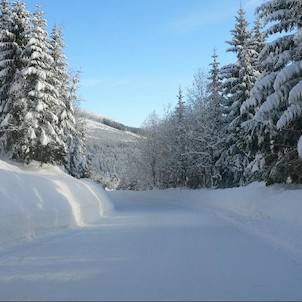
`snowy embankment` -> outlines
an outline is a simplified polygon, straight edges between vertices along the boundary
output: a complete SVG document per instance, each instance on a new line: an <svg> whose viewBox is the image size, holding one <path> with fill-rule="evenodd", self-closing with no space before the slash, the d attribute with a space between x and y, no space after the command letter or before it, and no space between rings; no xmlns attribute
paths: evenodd
<svg viewBox="0 0 302 302"><path fill-rule="evenodd" d="M198 207L198 205L206 205L224 210L242 217L247 217L255 219L260 218L270 218L298 225L302 225L301 215L302 211L302 185L277 185L267 186L263 183L259 183L255 182L245 187L226 189L204 189L198 190L180 189L156 190L137 193L117 192L114 194L121 195L133 195L134 202L136 200L138 205L150 202L157 203L160 205L161 201L174 202L188 206ZM125 201L122 206L127 208L127 202Z"/></svg>
<svg viewBox="0 0 302 302"><path fill-rule="evenodd" d="M178 189L164 190L166 191L155 190L147 192L112 192L112 196L117 198L122 201L115 204L117 211L141 211L151 203L153 204L153 208L160 209L162 203L174 205L178 205L184 209L190 208L197 212L202 211L207 207L217 216L222 218L253 235L267 242L268 241L280 248L281 248L302 259L302 221L301 217L302 209L302 185L277 185L267 186L263 183L259 183L255 182L245 187L234 188L230 189L206 189L198 190ZM127 200L132 200L128 204Z"/></svg>
<svg viewBox="0 0 302 302"><path fill-rule="evenodd" d="M246 187L213 191L209 190L205 191L202 197L207 205L215 207L216 214L235 223L240 227L259 238L272 243L278 247L284 249L302 260L302 221L301 217L302 209L302 185L277 185L267 186L263 183L253 183Z"/></svg>
<svg viewBox="0 0 302 302"><path fill-rule="evenodd" d="M293 224L302 225L301 215L302 209L302 186L296 185L277 185L267 186L263 183L253 183L248 186L230 189L218 190L204 190L202 196L202 200L213 206L229 210L241 216L253 218L269 218L286 222Z"/></svg>
<svg viewBox="0 0 302 302"><path fill-rule="evenodd" d="M62 229L74 228L92 224L99 222L101 217L110 212L112 208L110 200L108 199L105 191L99 186L88 180L78 180L67 175L58 168L53 166L34 164L25 167L16 165L0 160L0 247L14 242L20 240L33 238L39 235L52 233Z"/></svg>

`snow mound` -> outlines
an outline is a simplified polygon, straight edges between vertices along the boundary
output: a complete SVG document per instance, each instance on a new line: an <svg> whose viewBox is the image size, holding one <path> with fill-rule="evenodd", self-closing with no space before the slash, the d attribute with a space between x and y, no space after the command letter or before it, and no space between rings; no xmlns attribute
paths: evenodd
<svg viewBox="0 0 302 302"><path fill-rule="evenodd" d="M202 197L210 205L229 210L239 215L254 218L269 218L282 221L296 225L302 226L301 214L302 208L302 189L301 185L275 185L267 187L264 183L255 182L245 187L241 187L237 188L220 190L204 190Z"/></svg>
<svg viewBox="0 0 302 302"><path fill-rule="evenodd" d="M0 160L0 246L12 243L19 240L27 240L35 237L39 235L52 233L59 230L80 227L98 223L103 215L107 215L113 210L113 206L105 191L98 185L89 180L78 180L64 173L57 167L46 165L41 166L36 163L23 167L4 161Z"/></svg>
<svg viewBox="0 0 302 302"><path fill-rule="evenodd" d="M196 194L192 199L196 201L200 201L204 204L215 208L215 214L233 222L239 227L260 238L267 242L270 242L276 246L298 257L302 260L302 238L301 234L302 222L301 218L302 206L302 186L290 184L276 184L268 187L263 183L256 182L244 187L220 190L203 190L199 197ZM193 195L197 193L190 192Z"/></svg>

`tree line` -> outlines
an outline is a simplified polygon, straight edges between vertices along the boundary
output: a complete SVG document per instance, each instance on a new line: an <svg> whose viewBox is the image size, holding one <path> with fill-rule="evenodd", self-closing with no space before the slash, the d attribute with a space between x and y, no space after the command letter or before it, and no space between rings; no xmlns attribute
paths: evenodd
<svg viewBox="0 0 302 302"><path fill-rule="evenodd" d="M79 108L79 98L77 93L79 78L79 73L73 74L67 71L67 61L64 51L63 34L62 27L54 26L49 36L46 28L47 22L40 7L36 5L36 11L32 13L26 10L25 4L19 0L12 3L8 0L2 0L0 7L1 12L0 19L0 148L1 154L15 161L26 163L34 161L59 165L63 165L68 173L77 177L82 177L88 174L87 161L85 154L85 132L84 125Z"/></svg>
<svg viewBox="0 0 302 302"><path fill-rule="evenodd" d="M195 73L192 87L188 89L186 97L180 87L176 107L169 111L163 118L159 118L155 113L151 114L145 125L145 136L140 145L140 159L137 165L138 180L137 187L151 188L156 187L163 188L187 186L192 188L213 187L233 187L247 184L253 181L264 181L268 184L279 183L302 183L302 2L298 0L271 0L265 2L256 9L256 21L251 29L246 18L244 8L240 7L235 18L235 24L231 32L231 40L226 42L229 46L227 52L235 53L236 61L221 67L215 50L208 74L201 69Z"/></svg>

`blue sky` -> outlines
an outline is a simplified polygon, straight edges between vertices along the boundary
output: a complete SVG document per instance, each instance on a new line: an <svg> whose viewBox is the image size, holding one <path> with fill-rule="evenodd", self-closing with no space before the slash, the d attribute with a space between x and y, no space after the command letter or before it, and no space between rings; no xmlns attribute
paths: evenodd
<svg viewBox="0 0 302 302"><path fill-rule="evenodd" d="M82 107L86 110L100 114L131 126L140 126L151 112L155 110L161 116L169 104L174 105L177 101L176 96L180 84L184 91L191 85L194 72L199 68L208 68L214 47L217 49L221 64L232 63L233 57L225 52L227 46L224 41L231 39L230 31L234 26L234 19L241 2L247 12L247 19L252 23L254 19L254 9L262 0L140 0L26 0L27 10L33 11L36 4L40 4L51 29L54 24L63 24L66 48L66 53L71 70L80 69L82 73L80 93L83 100Z"/></svg>

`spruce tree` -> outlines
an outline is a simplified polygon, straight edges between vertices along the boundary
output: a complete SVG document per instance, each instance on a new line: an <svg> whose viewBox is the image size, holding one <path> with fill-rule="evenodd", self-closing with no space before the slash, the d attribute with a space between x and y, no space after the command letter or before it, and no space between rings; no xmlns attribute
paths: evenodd
<svg viewBox="0 0 302 302"><path fill-rule="evenodd" d="M23 88L17 95L26 104L27 112L23 119L23 127L25 127L22 138L14 144L12 157L17 160L28 161L36 160L42 163L52 163L63 164L66 151L58 125L59 120L57 114L58 108L62 106L62 102L59 98L59 93L53 82L54 73L52 67L53 59L49 54L48 35L46 29L46 21L43 17L43 13L38 5L36 11L33 15L28 32L29 38L28 42L23 52L27 62L26 66L21 71L22 77Z"/></svg>
<svg viewBox="0 0 302 302"><path fill-rule="evenodd" d="M67 100L68 107L65 107L65 111L63 111L63 117L66 113L67 117L66 118L68 124L70 124L68 121L72 122L71 114L74 112L75 123L74 127L66 126L65 124L66 134L68 134L66 143L68 147L68 151L66 155L66 160L65 167L68 173L73 176L79 178L83 178L89 176L89 164L88 159L86 153L86 138L85 117L81 110L79 105L80 99L77 93L80 73L78 71L74 76L70 76L68 97ZM67 108L70 107L70 110ZM61 115L61 119L63 118Z"/></svg>
<svg viewBox="0 0 302 302"><path fill-rule="evenodd" d="M243 133L241 126L243 122L247 119L247 115L241 114L240 109L241 105L249 98L249 92L255 81L258 74L253 63L254 52L252 42L252 35L248 28L248 23L245 17L245 12L242 6L240 8L236 17L235 29L231 30L232 36L232 40L227 42L231 47L226 51L235 53L238 62L223 67L221 71L221 77L224 82L223 84L225 100L226 130L225 142L226 150L222 153L218 163L222 171L220 185L223 186L237 186L243 184L244 180L244 172L249 160L247 155L242 147Z"/></svg>
<svg viewBox="0 0 302 302"><path fill-rule="evenodd" d="M175 132L174 143L175 144L171 147L175 150L172 152L173 160L172 166L174 176L172 180L175 186L186 186L187 170L187 157L186 134L186 108L182 91L179 86L179 91L177 96L178 100L174 113L173 120Z"/></svg>
<svg viewBox="0 0 302 302"><path fill-rule="evenodd" d="M0 126L1 130L0 134L1 150L10 154L13 158L17 148L25 150L28 148L22 144L22 138L27 134L27 129L24 123L24 117L26 116L28 109L26 101L21 94L24 90L23 76L21 71L26 65L28 60L24 55L24 50L29 40L28 32L30 20L29 13L25 8L25 4L20 1L13 3L13 6L10 10L7 1L2 1L2 15L1 28L2 34L0 40L0 69L1 67L0 80L1 84L0 91L1 104L0 105Z"/></svg>
<svg viewBox="0 0 302 302"><path fill-rule="evenodd" d="M68 173L76 178L88 177L88 164L86 156L86 142L85 119L80 109L80 100L77 94L80 73L78 71L74 76L67 72L67 68L66 57L64 53L63 32L62 27L58 28L55 26L52 30L50 42L50 53L53 59L53 71L54 75L53 80L57 88L62 105L59 109L58 115L59 121L59 125L63 140L66 145L67 150L65 158L65 167Z"/></svg>
<svg viewBox="0 0 302 302"><path fill-rule="evenodd" d="M214 48L214 52L212 56L213 61L210 64L210 68L208 80L209 82L207 86L207 91L208 95L207 98L208 108L209 106L208 111L210 118L217 127L218 128L220 128L222 123L222 105L223 101L222 92L222 84L220 78L220 66L219 68L220 63L218 61L218 55L215 48Z"/></svg>
<svg viewBox="0 0 302 302"><path fill-rule="evenodd" d="M208 94L206 98L207 102L205 128L206 141L207 141L209 157L210 161L210 168L212 177L211 186L217 186L221 178L220 168L216 164L221 154L224 150L225 146L224 137L225 139L225 123L223 115L224 113L223 109L224 99L222 89L222 83L220 77L220 65L218 61L218 56L215 49L212 57L213 61L210 65L209 78L208 76L207 94Z"/></svg>
<svg viewBox="0 0 302 302"><path fill-rule="evenodd" d="M8 0L2 0L0 7L1 12L0 21L0 123L5 117L3 114L4 109L8 97L8 93L14 73L13 67L14 51L15 48L13 42L14 42L13 29L13 24L11 8L10 8Z"/></svg>
<svg viewBox="0 0 302 302"><path fill-rule="evenodd" d="M265 125L264 125L255 119L255 114L256 108L250 102L250 98L246 99L240 107L241 115L246 116L246 121L243 122L241 126L242 127L243 135L241 142L240 141L241 146L245 151L248 156L250 162L245 171L244 176L247 183L255 180L262 181L262 172L264 161L260 145L265 145L268 138L267 136L264 140L259 140L259 133L265 133ZM251 62L255 70L256 80L261 75L262 69L261 62L259 58L261 53L264 48L266 44L266 34L262 31L263 27L261 19L260 20L259 15L256 20L252 31L251 50ZM251 90L251 87L248 88Z"/></svg>
<svg viewBox="0 0 302 302"><path fill-rule="evenodd" d="M252 106L257 109L255 119L262 123L264 131L258 133L260 142L259 147L265 160L265 171L264 176L268 183L279 182L284 182L289 176L297 182L301 182L301 162L298 158L297 145L300 135L300 131L302 123L301 114L301 90L302 92L301 77L302 72L301 65L301 50L300 45L302 9L302 5L301 1L289 0L274 0L266 2L259 7L257 11L260 18L269 26L266 33L271 36L277 33L282 33L279 37L274 39L266 45L260 55L261 65L263 69L260 77L251 91L251 96L247 103L248 106Z"/></svg>
<svg viewBox="0 0 302 302"><path fill-rule="evenodd" d="M156 144L158 147L158 152L156 152L156 158L157 160L155 170L157 174L156 179L160 188L181 187L187 185L188 151L187 146L187 106L186 106L181 88L179 88L179 92L177 96L178 100L177 104L173 110L167 113L164 119L158 122L156 129L156 137L151 139L152 144Z"/></svg>

